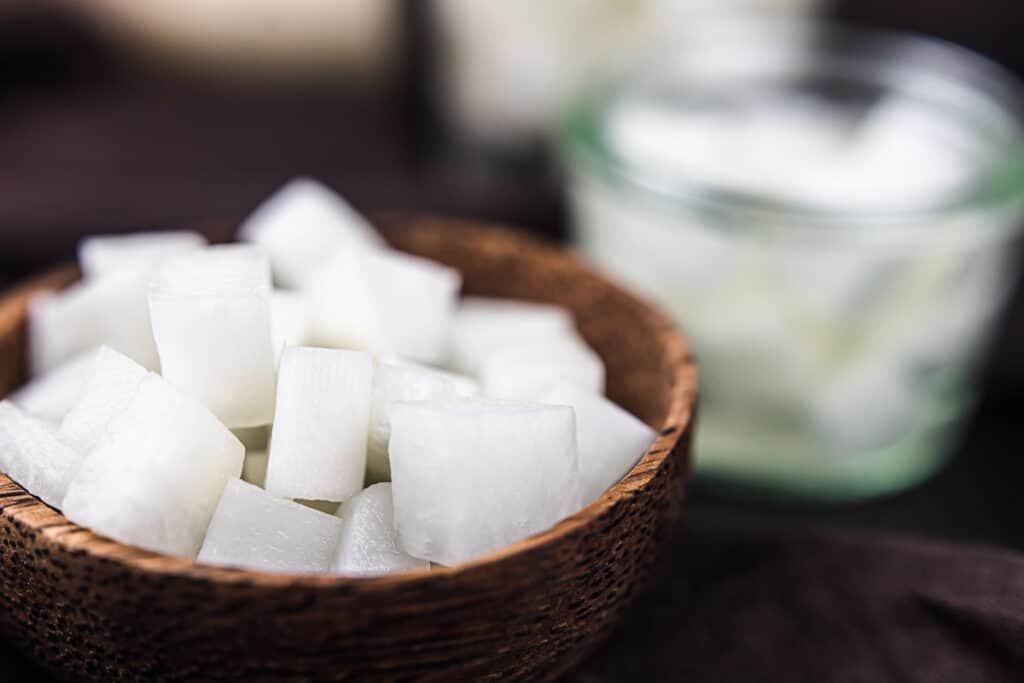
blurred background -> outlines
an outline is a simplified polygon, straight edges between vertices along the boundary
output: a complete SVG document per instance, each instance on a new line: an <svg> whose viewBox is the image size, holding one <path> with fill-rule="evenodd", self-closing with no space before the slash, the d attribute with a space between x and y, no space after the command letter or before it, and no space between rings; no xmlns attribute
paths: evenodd
<svg viewBox="0 0 1024 683"><path fill-rule="evenodd" d="M558 3L456 0L0 0L0 282L6 284L72 256L82 235L236 221L290 177L309 174L332 186L362 211L426 211L510 223L568 243L669 308L696 341L705 376L699 479L689 513L694 524L829 524L890 529L1024 547L1017 501L1024 466L1017 454L1024 389L1024 302L1018 292L1021 106L1014 75L1024 75L1024 11L1012 0L571 0ZM929 39L874 33L876 28L953 41L1005 67ZM807 357L825 358L811 370Z"/></svg>

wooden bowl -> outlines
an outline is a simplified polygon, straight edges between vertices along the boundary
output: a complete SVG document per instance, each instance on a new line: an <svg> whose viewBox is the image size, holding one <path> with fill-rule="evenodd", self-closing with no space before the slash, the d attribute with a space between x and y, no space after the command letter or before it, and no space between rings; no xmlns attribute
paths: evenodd
<svg viewBox="0 0 1024 683"><path fill-rule="evenodd" d="M385 233L397 247L460 268L468 293L549 301L572 307L582 334L607 363L609 396L660 431L661 436L625 479L591 505L547 531L467 564L380 578L304 577L210 567L120 544L74 524L0 475L0 628L15 643L46 667L72 680L377 680L552 679L585 656L605 637L644 582L667 531L680 514L684 496L696 393L696 372L687 343L663 314L596 274L571 255L518 233L450 220L394 217L382 220ZM71 266L30 282L0 299L0 396L19 385L26 375L25 303L33 291L70 284L78 273Z"/></svg>

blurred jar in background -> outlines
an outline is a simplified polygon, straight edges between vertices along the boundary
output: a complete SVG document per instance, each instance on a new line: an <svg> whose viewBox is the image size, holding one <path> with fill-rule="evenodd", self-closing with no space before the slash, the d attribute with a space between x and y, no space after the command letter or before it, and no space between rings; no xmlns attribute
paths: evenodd
<svg viewBox="0 0 1024 683"><path fill-rule="evenodd" d="M122 45L144 57L214 75L222 75L261 84L279 85L289 79L342 78L365 89L388 89L395 84L402 48L401 6L398 0L62 0L67 6L82 13Z"/></svg>
<svg viewBox="0 0 1024 683"><path fill-rule="evenodd" d="M927 39L791 23L709 27L654 63L582 100L567 121L561 141L570 175L577 237L584 252L602 266L654 296L679 320L695 344L701 367L702 404L697 446L697 471L705 480L770 492L837 500L871 496L903 488L933 472L955 444L955 430L975 395L971 371L1011 283L1024 203L1021 92L1008 72L962 49Z"/></svg>
<svg viewBox="0 0 1024 683"><path fill-rule="evenodd" d="M659 45L678 42L685 27L712 17L722 18L752 12L806 14L819 4L816 0L558 0L433 0L438 67L436 105L457 142L506 155L537 147L551 132L565 104L590 80L627 62Z"/></svg>

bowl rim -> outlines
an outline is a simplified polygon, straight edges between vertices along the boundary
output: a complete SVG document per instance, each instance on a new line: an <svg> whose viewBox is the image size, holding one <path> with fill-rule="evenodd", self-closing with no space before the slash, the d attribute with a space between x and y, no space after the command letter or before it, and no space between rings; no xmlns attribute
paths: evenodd
<svg viewBox="0 0 1024 683"><path fill-rule="evenodd" d="M525 245L532 251L560 259L589 276L606 289L637 304L655 329L662 331L663 353L672 368L671 388L663 422L655 427L658 437L628 473L598 499L544 531L471 560L451 566L437 566L381 576L352 576L284 573L209 565L192 559L167 555L116 541L68 520L63 514L42 501L0 472L0 499L20 496L17 504L0 506L0 514L35 530L70 553L82 553L152 575L265 588L357 588L362 591L388 590L450 579L463 574L496 567L512 556L554 545L572 534L583 531L589 523L624 505L649 485L684 435L693 429L698 385L698 373L689 342L676 325L655 306L602 275L575 254L525 232L489 222L434 216L395 214L381 222L372 216L373 222L385 232L414 228L422 224L451 225L497 235L504 243ZM0 291L0 334L18 325L25 314L29 298L41 290L65 287L81 275L77 265L65 263Z"/></svg>

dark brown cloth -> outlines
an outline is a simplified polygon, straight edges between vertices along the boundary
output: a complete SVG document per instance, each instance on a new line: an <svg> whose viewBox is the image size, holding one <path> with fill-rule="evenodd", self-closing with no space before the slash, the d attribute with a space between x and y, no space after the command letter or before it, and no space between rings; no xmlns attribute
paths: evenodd
<svg viewBox="0 0 1024 683"><path fill-rule="evenodd" d="M1024 557L992 548L873 538L846 533L758 531L716 528L689 528L669 550L655 583L606 646L567 680L588 683L637 680L650 681L736 682L765 681L864 683L883 681L962 683L1024 680Z"/></svg>

